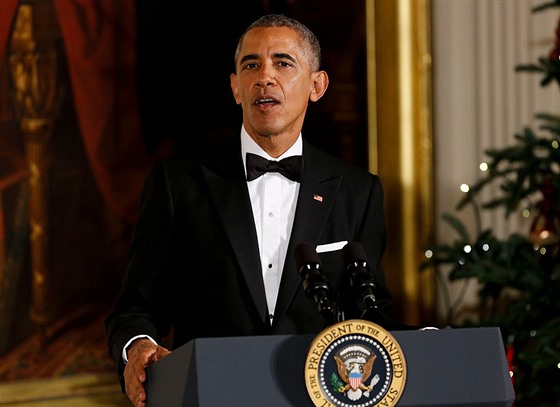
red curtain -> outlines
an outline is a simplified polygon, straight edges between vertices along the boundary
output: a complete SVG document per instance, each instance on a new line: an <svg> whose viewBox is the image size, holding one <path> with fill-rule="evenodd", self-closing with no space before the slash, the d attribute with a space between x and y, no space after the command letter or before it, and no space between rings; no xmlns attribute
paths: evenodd
<svg viewBox="0 0 560 407"><path fill-rule="evenodd" d="M19 0L0 0L2 2L1 6L0 17L0 67L6 67L3 62L4 62L5 51L7 46L9 36L11 32L11 26Z"/></svg>
<svg viewBox="0 0 560 407"><path fill-rule="evenodd" d="M91 169L105 203L119 216L128 222L134 222L138 212L139 198L144 177L156 157L145 152L140 123L136 85L136 37L135 0L55 0L54 2L67 54L67 61L75 106L81 134ZM11 31L10 29L18 4L18 0L0 0L2 4L0 15L0 57L2 62ZM158 156L166 153L163 146Z"/></svg>
<svg viewBox="0 0 560 407"><path fill-rule="evenodd" d="M144 177L154 158L146 153L141 133L136 86L136 43L135 0L54 0L66 50L75 106L81 133L92 171L105 202L126 220L133 222L137 216L139 197Z"/></svg>

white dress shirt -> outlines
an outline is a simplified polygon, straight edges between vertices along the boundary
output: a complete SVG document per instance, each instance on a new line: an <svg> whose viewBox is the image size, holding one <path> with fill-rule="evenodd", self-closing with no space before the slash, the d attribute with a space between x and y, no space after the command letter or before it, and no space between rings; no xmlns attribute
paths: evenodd
<svg viewBox="0 0 560 407"><path fill-rule="evenodd" d="M252 206L258 241L263 279L265 287L269 316L272 323L281 278L293 223L300 184L286 178L278 173L266 173L258 178L247 183ZM279 157L275 158L271 157L249 136L244 127L241 128L241 151L245 168L246 153L253 153L270 160L279 160L292 156L302 154L302 138L300 134L295 144Z"/></svg>

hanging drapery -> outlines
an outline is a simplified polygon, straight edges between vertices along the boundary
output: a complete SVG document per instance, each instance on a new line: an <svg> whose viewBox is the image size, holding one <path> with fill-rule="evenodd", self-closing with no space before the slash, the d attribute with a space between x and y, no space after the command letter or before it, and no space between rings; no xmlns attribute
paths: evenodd
<svg viewBox="0 0 560 407"><path fill-rule="evenodd" d="M145 152L140 125L136 85L136 45L135 0L54 0L65 46L76 112L87 155L97 184L106 204L124 219L133 222L137 214L140 190L147 171L154 159Z"/></svg>
<svg viewBox="0 0 560 407"><path fill-rule="evenodd" d="M17 8L19 0L2 0L2 10L0 13L0 69L6 69L7 67L4 63L5 52L7 47L8 41L11 31L11 27Z"/></svg>
<svg viewBox="0 0 560 407"><path fill-rule="evenodd" d="M134 222L138 211L139 197L143 180L155 157L145 151L139 115L136 85L136 28L134 0L53 0L64 43L73 97L81 135L90 167L106 205L125 221ZM19 0L2 0L2 12L0 16L0 58L4 59L12 24Z"/></svg>

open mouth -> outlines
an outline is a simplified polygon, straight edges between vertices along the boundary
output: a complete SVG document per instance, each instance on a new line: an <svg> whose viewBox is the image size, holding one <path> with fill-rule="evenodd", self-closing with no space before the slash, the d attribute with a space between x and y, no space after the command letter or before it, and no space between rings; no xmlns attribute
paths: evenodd
<svg viewBox="0 0 560 407"><path fill-rule="evenodd" d="M256 104L261 105L265 105L277 103L275 99L271 98L261 98L256 101Z"/></svg>

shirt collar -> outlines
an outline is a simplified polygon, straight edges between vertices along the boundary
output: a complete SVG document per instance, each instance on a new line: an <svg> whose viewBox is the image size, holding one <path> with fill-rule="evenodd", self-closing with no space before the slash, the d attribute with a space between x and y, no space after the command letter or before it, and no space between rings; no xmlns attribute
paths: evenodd
<svg viewBox="0 0 560 407"><path fill-rule="evenodd" d="M241 150L244 168L246 168L246 153L251 153L259 155L270 160L279 160L288 157L296 155L302 155L303 151L303 147L302 136L301 132L293 145L284 153L280 156L276 158L270 156L250 137L245 128L242 124L241 133Z"/></svg>

